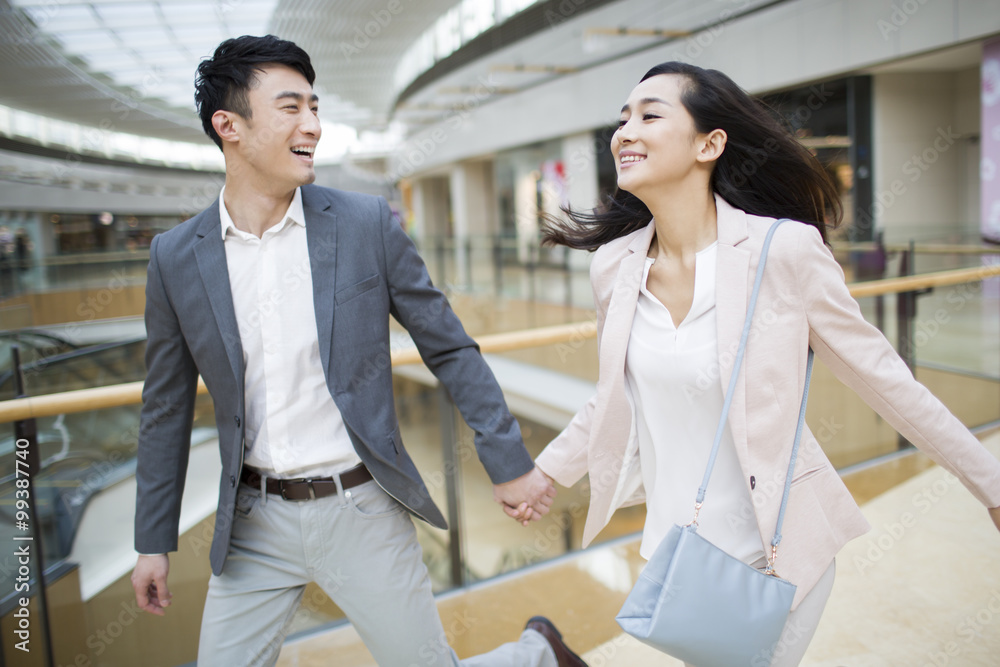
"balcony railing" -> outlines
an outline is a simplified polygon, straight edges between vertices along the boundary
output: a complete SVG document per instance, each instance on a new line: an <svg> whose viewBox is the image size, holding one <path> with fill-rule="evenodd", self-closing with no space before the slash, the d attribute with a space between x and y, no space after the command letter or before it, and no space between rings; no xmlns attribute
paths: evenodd
<svg viewBox="0 0 1000 667"><path fill-rule="evenodd" d="M587 492L581 487L560 493L570 498L546 519L552 528L540 533L550 537L545 545L511 543L498 546L479 521L467 521L461 513L484 499L476 474L470 442L445 391L435 387L428 373L418 374L419 354L402 336L395 338L391 358L398 377L397 410L414 435L405 436L406 443L440 441L440 445L422 446L430 455L416 461L438 502L447 507L451 529L446 533L420 526L420 540L437 590L462 585L569 551L579 542L579 527L586 510ZM69 554L73 535L89 499L128 478L134 468L141 380L0 402L0 423L37 418L51 465L33 480L40 500L46 505L47 528L39 538L51 543L51 554ZM970 331L949 331L947 317L918 318L917 299L931 290L957 289L938 298L953 309L945 312L955 325L959 314L973 313L978 328L970 354L983 361L982 348L1000 352L995 331L1000 329L1000 309L991 311L1000 301L1000 294L985 294L978 287L983 281L1000 276L1000 266L981 266L851 284L850 290L870 315L872 298L895 297L898 317L885 329L896 336L901 354L913 368L931 344L921 344L922 322L939 321L940 336L924 336L936 340L951 337L966 347ZM578 351L596 336L596 323L589 321L478 336L479 347L492 360L512 360L529 350L561 348ZM961 416L970 427L1000 421L1000 359L997 355L997 369L981 361L979 367L948 373L945 384L931 386L935 392L974 394L988 407ZM906 446L876 428L862 447L853 431L820 442L837 467L857 464ZM4 515L3 537L13 532L14 488L15 447L0 452L0 514ZM112 448L89 442L73 442L65 433L81 434L72 416L85 420L90 431L103 424L120 435ZM557 424L519 415L533 455L559 430ZM207 389L200 383L196 435L211 448L213 423ZM832 401L814 400L809 421L815 424L830 415ZM615 530L620 534L641 528L642 515L629 515ZM11 579L14 572L0 560L0 582L4 593L12 592ZM311 618L313 627L331 621L336 612L322 612ZM818 372L819 393L840 391ZM559 375L559 364L548 358L539 364ZM47 563L49 573L68 562L65 557ZM100 590L98 584L83 582L93 596ZM565 360L564 365L583 363L584 355ZM129 358L137 365L139 357L129 347ZM936 376L920 379L931 384L941 380ZM592 381L597 378L592 371L583 374ZM104 374L99 382L108 382L112 374ZM838 423L846 421L843 415L833 415ZM131 543L120 546L131 554ZM954 409L965 409L960 399ZM857 422L867 422L851 412ZM565 420L572 413L563 409Z"/></svg>

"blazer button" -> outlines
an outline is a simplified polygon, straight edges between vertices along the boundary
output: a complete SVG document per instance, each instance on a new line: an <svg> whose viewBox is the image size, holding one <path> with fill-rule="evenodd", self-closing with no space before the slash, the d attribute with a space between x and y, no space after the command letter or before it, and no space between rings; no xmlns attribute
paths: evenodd
<svg viewBox="0 0 1000 667"><path fill-rule="evenodd" d="M230 476L231 487L235 487L236 483L236 480L234 476Z"/></svg>
<svg viewBox="0 0 1000 667"><path fill-rule="evenodd" d="M235 423L236 427L240 427L241 421L238 415L234 417Z"/></svg>

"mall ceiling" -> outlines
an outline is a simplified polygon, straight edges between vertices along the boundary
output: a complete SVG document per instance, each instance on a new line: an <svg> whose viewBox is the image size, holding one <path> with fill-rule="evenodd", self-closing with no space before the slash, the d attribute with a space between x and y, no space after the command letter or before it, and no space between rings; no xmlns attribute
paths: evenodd
<svg viewBox="0 0 1000 667"><path fill-rule="evenodd" d="M230 36L271 33L294 41L310 52L318 76L315 88L321 93L323 117L357 127L379 127L385 124L394 96L390 78L407 47L458 0L289 0L0 0L0 104L98 128L175 140L206 141L193 110L193 79L198 60L211 54L217 44ZM396 14L380 11L390 6L403 8ZM372 37L357 33L367 26Z"/></svg>
<svg viewBox="0 0 1000 667"><path fill-rule="evenodd" d="M196 64L228 36L271 33L298 43L312 55L324 119L363 129L383 130L391 119L412 128L439 121L489 80L491 96L509 94L647 48L695 34L711 40L728 20L778 4L784 0L595 0L492 0L499 7L529 7L504 23L467 41L461 50L442 60L401 92L394 84L395 71L419 37L462 0L0 0L0 105L107 130L175 140L206 142L193 108L193 81Z"/></svg>

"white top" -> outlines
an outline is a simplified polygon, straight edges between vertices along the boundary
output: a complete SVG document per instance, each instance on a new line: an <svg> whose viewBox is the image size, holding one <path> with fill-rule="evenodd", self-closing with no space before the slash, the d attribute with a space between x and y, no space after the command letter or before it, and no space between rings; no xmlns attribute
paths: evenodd
<svg viewBox="0 0 1000 667"><path fill-rule="evenodd" d="M647 288L648 272L655 259L647 258L627 350L626 363L626 392L634 407L642 477L646 495L647 515L639 553L648 560L673 524L684 525L692 520L697 490L703 478L721 414L724 398L719 377L716 318L716 280L717 242L696 254L694 297L690 310L677 328L667 309ZM738 462L731 432L726 427L699 519L699 534L733 556L749 563L761 555L762 548L747 484Z"/></svg>
<svg viewBox="0 0 1000 667"><path fill-rule="evenodd" d="M297 189L282 222L267 230L260 238L236 228L220 194L221 233L223 237L233 302L243 351L245 370L245 464L272 478L324 477L348 469L360 462L347 433L346 427L326 383L320 354L301 190Z"/></svg>

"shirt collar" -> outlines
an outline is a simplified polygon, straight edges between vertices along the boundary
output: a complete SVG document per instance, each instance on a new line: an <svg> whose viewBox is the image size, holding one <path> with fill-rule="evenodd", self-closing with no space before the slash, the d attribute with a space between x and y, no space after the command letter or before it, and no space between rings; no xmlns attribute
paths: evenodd
<svg viewBox="0 0 1000 667"><path fill-rule="evenodd" d="M305 219L301 193L301 188L296 188L293 198L282 219L282 223L287 219L291 219L292 222L305 228ZM225 205L224 196L225 185L219 194L219 211L221 223L221 231L222 239L225 240L228 231L231 227L234 231L238 231ZM276 227L280 226L280 222Z"/></svg>

